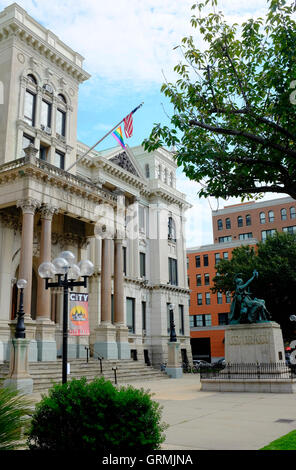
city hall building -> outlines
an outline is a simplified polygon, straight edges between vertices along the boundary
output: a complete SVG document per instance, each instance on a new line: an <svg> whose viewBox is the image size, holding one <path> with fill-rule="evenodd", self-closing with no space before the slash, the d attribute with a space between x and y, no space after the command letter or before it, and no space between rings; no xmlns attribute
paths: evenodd
<svg viewBox="0 0 296 470"><path fill-rule="evenodd" d="M87 345L94 355L103 355L105 359L136 359L157 365L166 360L172 305L177 336L180 343L180 357L191 359L185 241L184 236L185 213L189 205L175 186L176 165L172 153L164 148L149 154L140 146L129 148L116 147L105 151L91 151L81 158L89 148L77 140L78 86L90 77L83 67L83 57L63 43L56 35L39 24L15 3L0 12L0 303L0 361L8 361L11 342L14 333L18 303L18 292L16 281L21 278L27 281L24 298L26 338L30 339L29 361L54 361L62 352L62 327L63 293L59 288L45 290L45 281L38 276L38 268L42 262L52 260L65 250L71 250L78 260L91 259L95 269L86 289L80 288L74 290L88 293L89 335L69 337L69 358L85 357ZM120 206L123 216L122 230L110 228L110 213L116 215Z"/></svg>

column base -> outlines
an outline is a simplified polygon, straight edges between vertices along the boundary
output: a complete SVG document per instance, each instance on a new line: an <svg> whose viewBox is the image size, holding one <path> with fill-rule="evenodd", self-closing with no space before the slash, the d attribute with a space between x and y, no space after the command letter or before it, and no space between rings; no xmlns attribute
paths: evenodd
<svg viewBox="0 0 296 470"><path fill-rule="evenodd" d="M116 325L116 339L118 351L118 359L130 359L130 345L128 341L128 329L125 325L119 324L120 325Z"/></svg>
<svg viewBox="0 0 296 470"><path fill-rule="evenodd" d="M45 341L37 340L38 361L56 361L57 357L57 346L55 341Z"/></svg>
<svg viewBox="0 0 296 470"><path fill-rule="evenodd" d="M103 356L104 359L118 359L118 351L116 339L116 328L110 323L102 323L95 331L96 333L96 337L94 345L94 349L93 354L96 359L98 355Z"/></svg>

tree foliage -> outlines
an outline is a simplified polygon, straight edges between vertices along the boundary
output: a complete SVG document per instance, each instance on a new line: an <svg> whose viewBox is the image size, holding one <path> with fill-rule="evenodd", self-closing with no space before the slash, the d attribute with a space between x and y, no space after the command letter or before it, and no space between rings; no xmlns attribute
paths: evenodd
<svg viewBox="0 0 296 470"><path fill-rule="evenodd" d="M296 199L296 101L295 97L296 79L296 23L294 19L294 3L288 5L286 0L267 0L267 13L265 18L250 19L241 24L227 24L222 12L217 10L217 0L206 0L191 7L194 13L190 21L197 34L198 41L203 40L205 47L196 48L194 36L184 37L180 46L184 59L174 69L178 75L176 83L165 82L162 86L162 91L169 99L175 108L170 127L155 124L148 139L143 142L145 149L151 151L161 146L176 147L176 161L190 179L204 183L198 195L220 197L258 197L267 192L285 193ZM209 4L213 11L208 13Z"/></svg>
<svg viewBox="0 0 296 470"><path fill-rule="evenodd" d="M276 233L275 235L267 238L265 242L261 242L257 243L256 247L248 246L241 246L233 250L231 260L221 259L216 267L217 271L217 275L213 278L214 285L213 292L233 292L235 288L234 279L235 274L241 273L243 279L246 281L251 278L254 268L258 271L259 275L250 286L250 291L255 297L265 299L267 309L271 312L272 320L277 322L282 326L285 337L295 337L292 331L296 327L289 319L290 315L296 313L296 268L295 264L296 254L296 234Z"/></svg>

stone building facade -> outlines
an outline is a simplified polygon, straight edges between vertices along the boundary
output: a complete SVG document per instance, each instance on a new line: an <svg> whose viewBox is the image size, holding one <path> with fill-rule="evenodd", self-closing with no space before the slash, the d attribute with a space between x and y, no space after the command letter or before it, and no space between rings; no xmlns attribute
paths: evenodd
<svg viewBox="0 0 296 470"><path fill-rule="evenodd" d="M0 106L0 361L8 360L18 304L17 279L24 278L28 284L24 294L26 337L30 339L29 361L53 361L61 354L63 294L59 289L45 290L44 281L38 275L38 265L55 258L63 250L71 250L78 259L90 259L96 267L88 285L90 336L69 337L69 358L84 357L89 346L94 355L102 354L104 358L121 359L133 357L156 365L166 360L169 335L169 304L174 304L174 318L182 355L191 359L185 241L184 234L185 213L188 207L185 196L175 188L176 165L171 152L161 149L148 155L141 146L123 149L118 147L104 151L91 151L67 171L89 148L77 140L78 86L90 77L83 67L83 57L69 48L55 34L41 26L18 5L14 3L0 12L0 80L3 97ZM121 217L122 224L111 225L116 220Z"/></svg>

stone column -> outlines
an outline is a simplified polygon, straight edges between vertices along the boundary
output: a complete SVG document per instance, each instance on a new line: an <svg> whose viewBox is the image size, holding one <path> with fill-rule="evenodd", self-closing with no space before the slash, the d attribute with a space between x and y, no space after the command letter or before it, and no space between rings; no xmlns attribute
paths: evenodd
<svg viewBox="0 0 296 470"><path fill-rule="evenodd" d="M124 285L123 262L123 239L125 235L125 198L123 193L119 191L116 191L117 197L116 230L116 236L114 242L114 323L116 327L116 335L118 351L118 358L123 359L130 359L130 349L128 341L128 329L125 325L124 320Z"/></svg>
<svg viewBox="0 0 296 470"><path fill-rule="evenodd" d="M29 361L37 361L37 346L35 338L35 322L31 318L31 305L32 283L33 253L34 218L36 208L39 206L39 202L31 198L25 199L17 202L17 207L21 207L22 211L22 223L21 246L20 258L19 275L19 279L25 279L27 282L27 286L24 290L24 305L25 317L24 315L26 330L26 338L31 340L29 348Z"/></svg>
<svg viewBox="0 0 296 470"><path fill-rule="evenodd" d="M23 216L22 217L21 251L20 256L19 279L25 279L27 282L27 286L24 292L24 304L25 318L31 317L31 301L32 279L33 255L33 242L34 220L35 211L39 204L36 200L29 198L17 202L17 207L21 207Z"/></svg>
<svg viewBox="0 0 296 470"><path fill-rule="evenodd" d="M118 359L118 354L116 340L116 329L111 322L111 281L112 269L111 265L112 247L112 240L105 237L102 241L101 270L101 322L96 331L96 341L94 345L94 356L102 355L105 359Z"/></svg>
<svg viewBox="0 0 296 470"><path fill-rule="evenodd" d="M56 328L55 323L51 319L51 293L50 289L45 289L45 281L38 275L37 300L37 317L36 334L38 354L38 361L55 361L57 356L56 337L55 339ZM53 214L56 212L56 208L45 205L41 209L41 229L40 252L39 265L44 262L51 261L51 245L52 223Z"/></svg>

